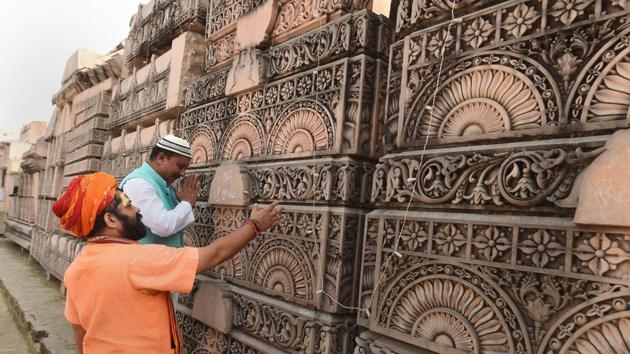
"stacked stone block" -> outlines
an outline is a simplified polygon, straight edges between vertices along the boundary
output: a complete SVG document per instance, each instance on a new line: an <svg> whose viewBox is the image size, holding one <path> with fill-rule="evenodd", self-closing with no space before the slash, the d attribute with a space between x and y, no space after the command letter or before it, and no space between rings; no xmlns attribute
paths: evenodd
<svg viewBox="0 0 630 354"><path fill-rule="evenodd" d="M627 348L615 338L624 338L628 301L627 272L630 267L629 224L585 225L573 217L581 194L606 187L587 177L593 161L628 137L610 133L629 126L626 112L630 101L618 98L625 80L627 6L611 1L409 1L397 3L394 40L390 47L386 110L383 118L387 153L374 168L370 201L377 209L367 215L363 243L360 303L371 313L360 312L358 322L364 329L357 341L357 353L416 353L422 349L447 353L552 353ZM604 212L582 205L597 215Z"/></svg>
<svg viewBox="0 0 630 354"><path fill-rule="evenodd" d="M197 309L224 305L194 294L182 299L180 313L188 353L203 350L214 353L251 351L269 353L352 353L356 328L354 307L358 294L358 258L371 173L374 167L373 158L382 152L377 121L385 76L386 20L371 13L364 5L345 3L335 4L313 3L294 14L297 2L241 2L221 1L208 13L206 68L208 74L187 88L185 110L178 125L180 133L191 142L193 153L192 172L202 175L202 189L194 226L186 231L186 244L203 246L239 227L250 212L247 208L223 204L206 190L228 162L237 162L249 183L244 199L264 204L279 200L285 207L286 215L281 224L250 244L236 256L198 279L197 288L211 287L230 300L231 311L220 320L200 313Z"/></svg>

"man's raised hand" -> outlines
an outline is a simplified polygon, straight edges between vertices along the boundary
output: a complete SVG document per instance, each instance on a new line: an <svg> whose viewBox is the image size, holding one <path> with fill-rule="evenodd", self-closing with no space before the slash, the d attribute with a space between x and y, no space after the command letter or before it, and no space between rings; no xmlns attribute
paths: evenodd
<svg viewBox="0 0 630 354"><path fill-rule="evenodd" d="M250 217L253 220L257 222L261 232L265 231L276 226L282 218L283 208L279 207L277 202L273 202L273 203L266 207L262 208L255 206L252 210Z"/></svg>
<svg viewBox="0 0 630 354"><path fill-rule="evenodd" d="M197 174L192 174L184 177L182 185L176 193L176 196L179 201L185 201L190 202L191 206L195 206L199 192L199 178Z"/></svg>

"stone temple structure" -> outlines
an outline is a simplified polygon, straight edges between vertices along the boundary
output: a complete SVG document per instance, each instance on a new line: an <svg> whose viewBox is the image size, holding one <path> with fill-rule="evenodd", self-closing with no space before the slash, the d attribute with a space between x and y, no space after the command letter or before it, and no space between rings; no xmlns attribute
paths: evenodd
<svg viewBox="0 0 630 354"><path fill-rule="evenodd" d="M189 172L202 175L195 224L184 232L187 245L201 247L237 228L247 216L249 202L281 201L287 212L282 224L254 241L230 261L198 277L192 294L180 297L178 316L188 353L535 353L606 353L630 351L630 75L630 4L625 0L394 0L385 16L373 13L384 4L358 0L154 0L138 8L125 43L104 56L80 50L69 59L60 90L54 97L55 115L42 143L47 149L33 235L26 248L57 279L83 245L62 232L49 212L50 204L74 175L102 169L120 178L140 164L158 138L173 131L191 141L194 159Z"/></svg>

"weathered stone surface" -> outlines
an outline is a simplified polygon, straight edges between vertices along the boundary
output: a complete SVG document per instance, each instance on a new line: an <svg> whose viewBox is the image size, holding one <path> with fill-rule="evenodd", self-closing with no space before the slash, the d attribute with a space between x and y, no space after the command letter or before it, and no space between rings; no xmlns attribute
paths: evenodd
<svg viewBox="0 0 630 354"><path fill-rule="evenodd" d="M232 66L227 76L225 92L226 95L234 95L254 89L260 86L265 80L265 76L266 60L263 56L260 50L253 48L249 48L241 51L233 60Z"/></svg>
<svg viewBox="0 0 630 354"><path fill-rule="evenodd" d="M605 147L606 151L599 157L583 172L579 190L579 200L575 214L574 222L580 224L601 225L630 227L630 130L620 130L610 137Z"/></svg>
<svg viewBox="0 0 630 354"><path fill-rule="evenodd" d="M215 171L214 176L210 185L209 197L208 202L214 206L241 206L245 207L250 204L251 196L249 176L243 168L242 164L227 162L223 162Z"/></svg>
<svg viewBox="0 0 630 354"><path fill-rule="evenodd" d="M239 17L237 21L236 39L236 43L242 50L264 45L270 40L270 33L274 26L278 11L278 0L267 0L249 12Z"/></svg>
<svg viewBox="0 0 630 354"><path fill-rule="evenodd" d="M206 325L224 334L230 333L232 329L233 307L233 302L228 288L224 282L209 279L204 281L200 281L194 296L194 301L192 307L192 317L202 322Z"/></svg>
<svg viewBox="0 0 630 354"><path fill-rule="evenodd" d="M276 354L291 353L331 353L350 354L354 346L353 341L354 326L352 317L344 315L339 316L331 315L296 306L267 296L261 295L238 286L229 284L224 286L225 295L233 299L232 332L223 334L195 319L194 308L191 316L186 304L180 303L178 318L183 328L183 333L188 351L205 350L214 353L272 353ZM199 287L192 296L197 300L201 290L201 285L206 278L202 277Z"/></svg>

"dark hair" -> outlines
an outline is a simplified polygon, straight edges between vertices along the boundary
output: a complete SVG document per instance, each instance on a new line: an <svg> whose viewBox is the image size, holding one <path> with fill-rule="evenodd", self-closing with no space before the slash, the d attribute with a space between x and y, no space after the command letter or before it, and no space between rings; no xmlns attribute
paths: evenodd
<svg viewBox="0 0 630 354"><path fill-rule="evenodd" d="M153 160L157 159L159 153L163 153L167 158L169 158L175 155L176 155L176 153L172 151L167 150L157 146L154 146L151 151L150 155L149 156L149 160L153 161Z"/></svg>
<svg viewBox="0 0 630 354"><path fill-rule="evenodd" d="M96 216L95 222L94 226L90 232L87 236L90 237L94 236L105 227L104 215L107 213L111 213L117 216L120 216L117 209L122 200L117 192L114 197L110 203L103 209L103 211Z"/></svg>

